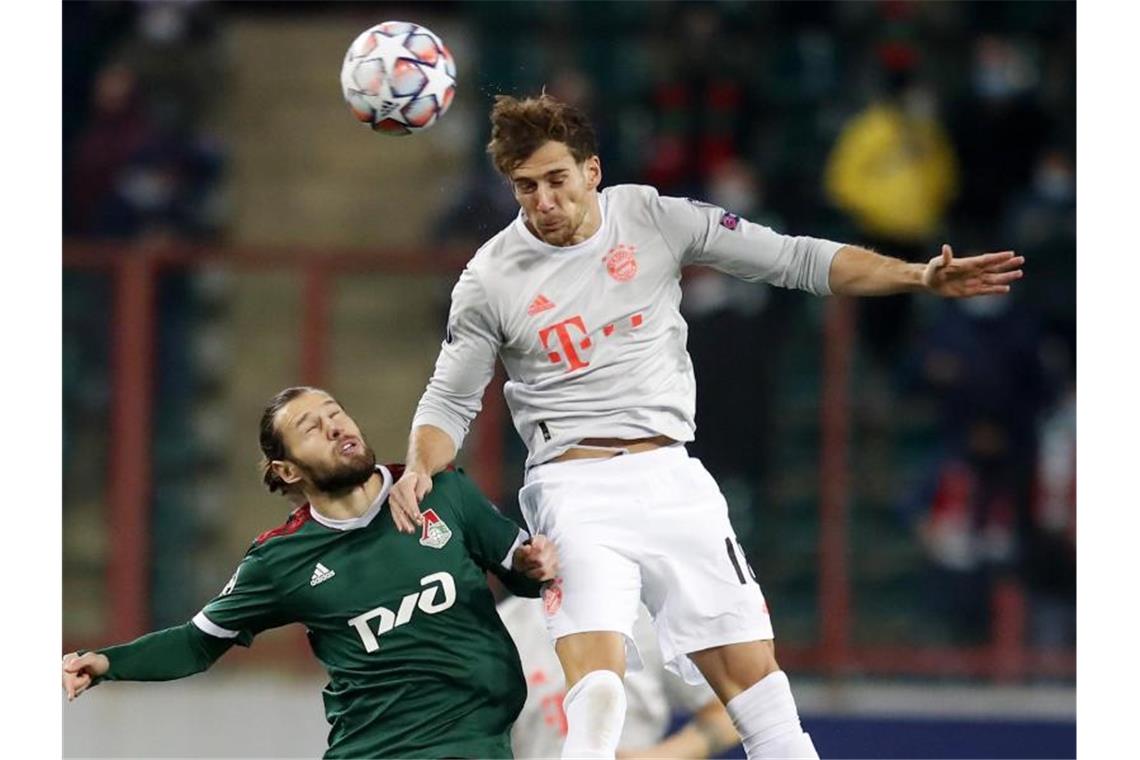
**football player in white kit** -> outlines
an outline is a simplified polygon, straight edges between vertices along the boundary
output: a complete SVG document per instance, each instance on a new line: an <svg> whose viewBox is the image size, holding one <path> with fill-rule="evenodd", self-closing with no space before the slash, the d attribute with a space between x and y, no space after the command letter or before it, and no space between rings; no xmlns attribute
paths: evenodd
<svg viewBox="0 0 1140 760"><path fill-rule="evenodd" d="M406 533L419 529L419 502L431 487L431 477L452 462L478 410L497 355L509 376L503 390L516 428L529 450L519 504L532 532L551 537L559 549L563 576L544 593L547 624L569 688L563 703L568 725L563 757L614 757L626 706L622 675L640 664L631 636L640 598L652 614L666 666L692 683L705 679L726 706L750 758L817 758L811 739L802 729L789 683L774 656L773 632L763 595L738 545L720 489L699 461L689 457L683 444L694 439L695 379L686 348L687 326L679 311L681 268L700 263L737 277L825 295L878 295L921 291L951 297L1004 293L1021 274L1022 258L1009 251L955 259L948 244L927 265L906 263L853 245L780 234L709 204L659 195L652 186L620 185L601 189L602 171L591 126L583 112L545 95L521 100L499 95L493 108L490 153L497 169L509 179L522 210L516 219L476 251L453 290L445 340L413 420L405 471L390 496L394 524ZM764 336L741 336L742 350L754 350Z"/></svg>

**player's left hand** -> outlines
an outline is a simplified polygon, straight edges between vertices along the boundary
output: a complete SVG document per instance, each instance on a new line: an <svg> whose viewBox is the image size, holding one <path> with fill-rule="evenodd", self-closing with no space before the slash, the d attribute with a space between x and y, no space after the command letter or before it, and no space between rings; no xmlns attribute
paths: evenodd
<svg viewBox="0 0 1140 760"><path fill-rule="evenodd" d="M1011 250L955 259L950 245L943 244L940 256L931 259L923 273L923 283L928 290L941 296L954 298L1006 293L1010 292L1010 284L1023 276L1021 267L1025 259Z"/></svg>
<svg viewBox="0 0 1140 760"><path fill-rule="evenodd" d="M553 542L543 535L536 535L530 541L516 549L512 563L514 569L532 579L538 581L548 581L557 577L559 569L557 553Z"/></svg>
<svg viewBox="0 0 1140 760"><path fill-rule="evenodd" d="M72 701L97 682L96 680L107 672L110 666L109 659L103 654L92 652L87 652L81 655L77 651L64 655L62 663L63 677L63 688L67 695L68 701Z"/></svg>

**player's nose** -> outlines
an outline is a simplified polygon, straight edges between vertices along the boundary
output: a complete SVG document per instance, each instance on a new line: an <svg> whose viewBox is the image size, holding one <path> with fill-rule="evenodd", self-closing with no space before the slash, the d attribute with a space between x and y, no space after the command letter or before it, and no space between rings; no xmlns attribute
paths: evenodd
<svg viewBox="0 0 1140 760"><path fill-rule="evenodd" d="M553 193L540 189L537 191L536 202L536 206L539 211L548 212L555 208Z"/></svg>

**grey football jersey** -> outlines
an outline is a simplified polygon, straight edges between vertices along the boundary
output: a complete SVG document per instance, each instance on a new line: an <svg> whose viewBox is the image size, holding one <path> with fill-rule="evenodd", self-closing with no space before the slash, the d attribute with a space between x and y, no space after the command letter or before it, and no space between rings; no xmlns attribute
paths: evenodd
<svg viewBox="0 0 1140 760"><path fill-rule="evenodd" d="M509 376L503 390L517 431L528 448L527 467L548 461L586 437L635 438L662 435L686 442L694 439L695 379L686 347L687 326L680 313L681 268L699 263L743 279L829 295L829 263L842 244L813 238L785 236L706 203L662 196L651 186L617 185L599 192L602 223L591 239L565 248L546 244L526 229L523 214L481 247L463 271L453 291L446 335L432 376L418 406L413 426L428 424L444 429L460 449L499 355Z"/></svg>

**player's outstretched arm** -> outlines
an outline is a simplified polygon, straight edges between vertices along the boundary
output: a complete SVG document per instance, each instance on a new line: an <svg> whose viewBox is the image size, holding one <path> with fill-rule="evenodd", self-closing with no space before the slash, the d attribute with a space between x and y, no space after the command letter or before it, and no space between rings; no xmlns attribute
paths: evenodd
<svg viewBox="0 0 1140 760"><path fill-rule="evenodd" d="M107 647L94 652L67 654L63 660L63 687L71 700L102 680L151 681L163 681L179 679L206 670L234 644L233 640L219 639L201 632L192 622L150 633L128 643Z"/></svg>
<svg viewBox="0 0 1140 760"><path fill-rule="evenodd" d="M388 499L392 519L399 531L406 533L414 533L422 523L419 505L432 489L432 476L440 472L453 461L457 452L451 436L441 429L431 425L423 425L413 428L409 440L409 446L403 475L394 485Z"/></svg>
<svg viewBox="0 0 1140 760"><path fill-rule="evenodd" d="M63 674L63 687L69 701L72 701L101 679L109 669L110 665L109 659L105 655L94 652L73 652L64 656L62 664Z"/></svg>
<svg viewBox="0 0 1140 760"><path fill-rule="evenodd" d="M910 263L848 244L837 251L830 267L829 282L831 291L836 295L870 296L922 291L953 298L1008 293L1012 283L1023 276L1024 258L1011 251L996 252L955 259L950 245L944 243L940 254L924 265Z"/></svg>

